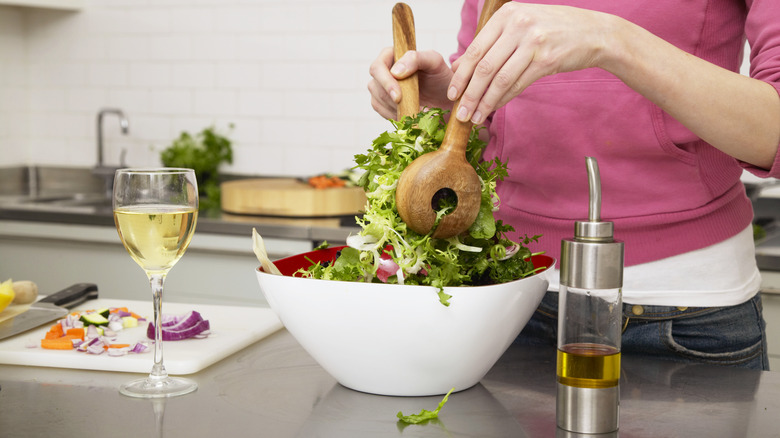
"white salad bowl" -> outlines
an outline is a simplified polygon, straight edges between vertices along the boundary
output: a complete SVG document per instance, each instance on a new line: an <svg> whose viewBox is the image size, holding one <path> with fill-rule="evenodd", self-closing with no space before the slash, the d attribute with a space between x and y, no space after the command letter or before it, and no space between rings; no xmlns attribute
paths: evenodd
<svg viewBox="0 0 780 438"><path fill-rule="evenodd" d="M440 302L435 287L422 286L335 281L293 277L292 273L317 261L334 260L339 247L334 247L276 260L276 265L284 275L271 275L258 268L256 272L261 291L288 331L315 360L342 385L358 391L383 395L408 396L445 395L452 387L456 391L464 390L478 383L507 349L526 324L539 304L549 285L547 277L556 260L543 255L533 257L534 266L546 266L546 270L523 279L497 285L445 288L445 292L452 296L449 307Z"/></svg>

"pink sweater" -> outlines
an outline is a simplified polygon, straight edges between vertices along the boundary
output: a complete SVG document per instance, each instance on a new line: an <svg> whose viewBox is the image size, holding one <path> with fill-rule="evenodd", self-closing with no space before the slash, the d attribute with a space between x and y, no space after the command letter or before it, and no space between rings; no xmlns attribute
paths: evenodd
<svg viewBox="0 0 780 438"><path fill-rule="evenodd" d="M761 177L780 176L780 153L769 171L741 163L704 142L671 117L606 71L596 68L544 77L494 113L488 127L491 138L484 158L499 157L509 165L509 176L498 188L501 204L498 216L523 235L544 235L532 248L560 258L560 239L573 237L574 221L587 219L588 195L585 156L594 156L599 162L602 186L602 219L615 222L615 238L624 241L626 266L648 262L709 246L734 235L750 225L754 213L739 178L744 168ZM751 46L751 76L769 83L780 91L780 2L773 0L694 0L682 2L675 0L623 1L589 0L550 1L541 0L536 3L568 4L613 13L636 23L686 51L732 71L740 71L745 35ZM462 12L462 26L458 35L459 49L452 59L456 59L472 41L482 0L466 0Z"/></svg>

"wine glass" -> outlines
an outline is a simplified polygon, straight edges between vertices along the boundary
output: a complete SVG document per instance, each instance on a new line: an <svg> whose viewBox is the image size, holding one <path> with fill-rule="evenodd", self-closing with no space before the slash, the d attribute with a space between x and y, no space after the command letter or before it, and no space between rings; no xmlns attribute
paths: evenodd
<svg viewBox="0 0 780 438"><path fill-rule="evenodd" d="M168 272L179 260L189 245L196 225L199 201L196 177L193 169L173 168L153 168L149 169L120 169L115 172L113 195L114 220L122 243L134 260L146 273L151 285L154 305L154 364L148 377L134 380L121 386L119 391L125 395L144 398L170 397L189 393L197 389L197 384L190 379L169 377L163 364L161 310L164 281Z"/></svg>

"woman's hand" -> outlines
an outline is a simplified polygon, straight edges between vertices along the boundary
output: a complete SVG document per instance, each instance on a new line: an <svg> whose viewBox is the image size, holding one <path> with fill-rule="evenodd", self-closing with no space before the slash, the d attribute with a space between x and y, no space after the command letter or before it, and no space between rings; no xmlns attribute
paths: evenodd
<svg viewBox="0 0 780 438"><path fill-rule="evenodd" d="M369 70L371 78L368 84L368 89L371 95L371 104L375 111L387 119L395 119L397 115L397 105L401 98L401 91L398 80L406 78L417 72L419 81L420 95L420 105L424 107L436 107L444 109L451 109L452 103L446 97L446 90L452 76L452 71L440 53L432 51L409 51L394 64L393 48L389 47L382 50L379 55L372 63Z"/></svg>
<svg viewBox="0 0 780 438"><path fill-rule="evenodd" d="M456 117L463 122L470 120L477 124L482 123L489 114L509 101L538 79L544 76L597 66L612 25L613 16L598 12L565 6L549 6L509 2L497 11L458 60L453 65L454 73L446 94L450 100L461 99Z"/></svg>
<svg viewBox="0 0 780 438"><path fill-rule="evenodd" d="M637 25L614 15L571 7L539 5L510 2L500 8L453 66L454 74L446 92L450 100L462 99L455 115L460 120L482 123L489 114L519 94L532 83L543 76L595 67L601 68L613 74L631 88L658 106L710 145L739 160L767 169L773 165L780 140L780 100L774 88L768 83L733 72L685 52Z"/></svg>

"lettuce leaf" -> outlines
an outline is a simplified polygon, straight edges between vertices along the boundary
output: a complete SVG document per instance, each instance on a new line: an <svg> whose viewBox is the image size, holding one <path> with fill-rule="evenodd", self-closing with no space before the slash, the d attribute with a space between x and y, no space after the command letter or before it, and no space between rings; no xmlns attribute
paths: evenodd
<svg viewBox="0 0 780 438"><path fill-rule="evenodd" d="M515 242L506 237L515 229L496 220L493 214L500 202L496 189L497 182L508 175L507 165L497 158L491 161L482 161L481 157L486 145L479 137L479 128L474 126L468 142L466 156L483 182L483 189L479 215L467 232L449 239L435 239L429 234L421 235L408 228L399 215L395 201L395 188L404 169L420 155L437 150L440 146L446 129L445 112L437 107L398 121L392 120L393 129L379 135L366 153L355 155L355 168L364 171L358 183L365 191L368 200L363 216L355 218L361 229L359 234L360 250L343 251L336 263L311 266L303 276L333 280L378 282L377 271L383 253L387 253L402 270L402 275L391 275L387 281L391 283L434 286L439 289L438 296L443 305L449 305L449 296L443 292L443 287L489 284L511 281L533 274L536 270L529 259L531 252L524 246L541 236L525 237L522 242ZM441 203L437 214L440 218L455 207L446 201ZM506 248L520 246L520 251L506 259Z"/></svg>
<svg viewBox="0 0 780 438"><path fill-rule="evenodd" d="M444 397L438 405L438 407L433 411L422 409L419 414L415 414L405 415L400 411L396 414L400 422L411 424L418 424L426 422L430 420L438 418L438 414L444 405L447 401L449 396L455 388L452 388Z"/></svg>

